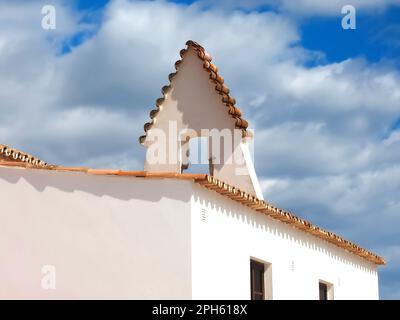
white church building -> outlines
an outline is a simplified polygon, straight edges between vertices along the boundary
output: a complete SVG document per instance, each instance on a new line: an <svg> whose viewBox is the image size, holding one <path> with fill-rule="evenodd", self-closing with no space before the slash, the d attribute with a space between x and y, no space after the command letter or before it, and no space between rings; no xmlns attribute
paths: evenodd
<svg viewBox="0 0 400 320"><path fill-rule="evenodd" d="M386 263L383 258L337 235L270 204L263 197L253 164L249 146L253 136L229 92L211 58L199 44L188 40L187 47L180 52L181 59L175 63L176 72L169 75L170 84L162 88L162 93L150 115L151 121L144 125L145 133L138 139L147 151L143 171L132 171L52 165L28 154L0 144L0 299L278 299L379 299L377 267ZM194 152L191 141L206 141L208 162L201 167L204 172L196 173L190 160Z"/></svg>

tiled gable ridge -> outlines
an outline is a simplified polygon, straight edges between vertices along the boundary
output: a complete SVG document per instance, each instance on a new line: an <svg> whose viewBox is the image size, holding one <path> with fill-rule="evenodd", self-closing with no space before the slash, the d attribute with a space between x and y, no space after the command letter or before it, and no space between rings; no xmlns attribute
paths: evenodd
<svg viewBox="0 0 400 320"><path fill-rule="evenodd" d="M18 150L5 145L0 144L0 162L2 161L6 161L19 162L31 164L31 165L41 167L45 167L49 165L45 162L33 156Z"/></svg>
<svg viewBox="0 0 400 320"><path fill-rule="evenodd" d="M227 113L233 118L235 119L235 127L242 130L244 137L248 134L246 130L248 126L248 122L241 117L242 115L240 109L235 106L236 101L233 97L229 95L230 90L224 83L224 79L218 72L218 68L211 62L212 58L201 45L191 40L186 42L187 48L180 51L181 59L175 62L175 66L176 72L169 74L168 79L169 77L170 84L161 88L162 96L156 100L156 108L150 111L150 115L151 121L146 123L144 127L145 134L139 137L139 143L144 143L147 135L147 131L153 126L153 120L159 112L161 106L165 99L165 96L171 88L171 82L179 70L179 67L183 60L185 55L191 46L196 51L197 55L203 62L203 68L209 75L210 80L214 83L216 92L221 95L221 99L227 109Z"/></svg>

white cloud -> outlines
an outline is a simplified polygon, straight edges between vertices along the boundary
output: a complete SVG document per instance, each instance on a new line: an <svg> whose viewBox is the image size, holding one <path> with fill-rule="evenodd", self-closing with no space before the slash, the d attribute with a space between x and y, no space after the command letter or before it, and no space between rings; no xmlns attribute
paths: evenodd
<svg viewBox="0 0 400 320"><path fill-rule="evenodd" d="M396 130L396 131L391 132L390 136L386 139L385 138L384 143L385 145L390 147L391 146L396 147L395 144L398 143L396 144L400 143L400 130Z"/></svg>

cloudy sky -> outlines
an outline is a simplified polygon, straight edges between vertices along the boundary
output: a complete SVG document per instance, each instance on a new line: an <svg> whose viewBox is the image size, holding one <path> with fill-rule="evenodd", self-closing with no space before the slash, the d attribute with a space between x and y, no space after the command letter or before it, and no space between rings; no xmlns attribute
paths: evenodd
<svg viewBox="0 0 400 320"><path fill-rule="evenodd" d="M388 265L380 269L380 289L382 299L400 298L400 0L321 0L177 1L74 1L50 0L42 1L0 0L0 142L24 150L54 164L132 169L141 169L145 150L137 142L162 86L168 83L167 75L174 70L173 64L179 57L178 52L189 38L200 42L211 54L255 133L255 165L267 200L346 237L378 253L387 259ZM352 4L356 9L356 30L344 30L341 26L343 4ZM56 9L56 30L43 30L41 7L51 3Z"/></svg>

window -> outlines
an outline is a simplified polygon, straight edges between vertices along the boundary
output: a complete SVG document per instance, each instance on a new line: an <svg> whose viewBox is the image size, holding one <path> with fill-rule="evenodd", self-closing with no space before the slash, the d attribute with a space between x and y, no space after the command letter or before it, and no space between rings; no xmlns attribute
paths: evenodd
<svg viewBox="0 0 400 320"><path fill-rule="evenodd" d="M333 285L327 282L323 281L319 281L319 300L333 300Z"/></svg>
<svg viewBox="0 0 400 320"><path fill-rule="evenodd" d="M213 176L209 162L209 156L208 137L191 137L188 142L183 144L181 148L181 152L182 172L185 171L189 173L208 173Z"/></svg>
<svg viewBox="0 0 400 320"><path fill-rule="evenodd" d="M264 300L264 264L253 260L252 259L250 264L251 266L251 299L254 300Z"/></svg>

